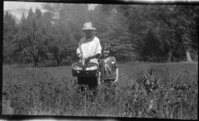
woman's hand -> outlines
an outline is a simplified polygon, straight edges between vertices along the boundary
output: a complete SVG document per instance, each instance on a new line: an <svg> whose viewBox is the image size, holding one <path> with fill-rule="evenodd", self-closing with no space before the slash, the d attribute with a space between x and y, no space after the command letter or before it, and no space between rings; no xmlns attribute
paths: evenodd
<svg viewBox="0 0 199 121"><path fill-rule="evenodd" d="M85 66L85 58L82 58L81 61L83 66Z"/></svg>
<svg viewBox="0 0 199 121"><path fill-rule="evenodd" d="M81 53L77 53L77 55L79 58L83 58L83 55Z"/></svg>
<svg viewBox="0 0 199 121"><path fill-rule="evenodd" d="M88 57L86 58L82 58L82 64L83 66L89 62L90 60L90 58Z"/></svg>
<svg viewBox="0 0 199 121"><path fill-rule="evenodd" d="M85 58L85 62L86 64L89 63L90 59L90 57L86 57L88 58Z"/></svg>

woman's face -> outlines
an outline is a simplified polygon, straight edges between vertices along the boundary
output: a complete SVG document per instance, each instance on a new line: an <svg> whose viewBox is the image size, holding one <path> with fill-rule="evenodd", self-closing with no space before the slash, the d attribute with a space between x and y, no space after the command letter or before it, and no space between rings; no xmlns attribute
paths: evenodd
<svg viewBox="0 0 199 121"><path fill-rule="evenodd" d="M86 30L82 31L84 32L86 38L88 38L92 37L92 30Z"/></svg>

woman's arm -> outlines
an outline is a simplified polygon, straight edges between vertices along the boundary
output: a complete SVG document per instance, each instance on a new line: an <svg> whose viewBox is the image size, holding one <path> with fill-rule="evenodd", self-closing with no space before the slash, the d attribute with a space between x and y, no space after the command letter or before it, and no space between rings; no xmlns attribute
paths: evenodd
<svg viewBox="0 0 199 121"><path fill-rule="evenodd" d="M89 59L98 58L99 58L101 54L99 53L98 53L94 54L94 55L89 57Z"/></svg>
<svg viewBox="0 0 199 121"><path fill-rule="evenodd" d="M83 56L79 48L78 47L76 53L77 51L77 55L79 58L83 58Z"/></svg>
<svg viewBox="0 0 199 121"><path fill-rule="evenodd" d="M87 58L85 58L85 63L88 63L91 59L95 58L99 58L101 54L97 53L97 54L92 55L94 56L90 56Z"/></svg>
<svg viewBox="0 0 199 121"><path fill-rule="evenodd" d="M89 59L98 58L100 57L102 49L99 39L98 38L94 41L96 42L95 49L95 51L93 55L89 57Z"/></svg>
<svg viewBox="0 0 199 121"><path fill-rule="evenodd" d="M90 56L85 59L87 63L88 62L90 61L88 60L95 58L99 58L101 54L101 50L102 50L100 42L98 38L94 38L96 39L92 41L96 42L95 43L94 47L95 45L95 51L92 56Z"/></svg>

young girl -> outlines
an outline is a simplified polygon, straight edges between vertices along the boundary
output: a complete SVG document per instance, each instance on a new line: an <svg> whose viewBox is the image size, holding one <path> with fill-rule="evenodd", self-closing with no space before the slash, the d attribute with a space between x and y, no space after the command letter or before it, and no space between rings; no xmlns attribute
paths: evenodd
<svg viewBox="0 0 199 121"><path fill-rule="evenodd" d="M117 61L115 57L114 56L110 56L110 52L111 48L110 44L105 44L102 50L102 55L99 61L100 65L101 79L101 81L109 85L110 87L110 83L114 84L115 85L118 81L119 75L119 71Z"/></svg>

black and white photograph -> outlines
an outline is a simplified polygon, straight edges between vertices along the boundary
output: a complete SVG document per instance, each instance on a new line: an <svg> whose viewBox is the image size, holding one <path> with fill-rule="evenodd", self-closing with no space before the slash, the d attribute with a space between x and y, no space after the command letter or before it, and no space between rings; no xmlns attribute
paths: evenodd
<svg viewBox="0 0 199 121"><path fill-rule="evenodd" d="M190 4L150 4L150 0L146 4L130 4L78 3L26 1L4 1L3 16L3 44L2 73L2 115L48 116L97 117L109 117L102 121L116 121L110 117L120 118L125 117L157 119L175 119L198 120L198 60L199 16L199 5ZM157 0L151 0L153 3Z"/></svg>

